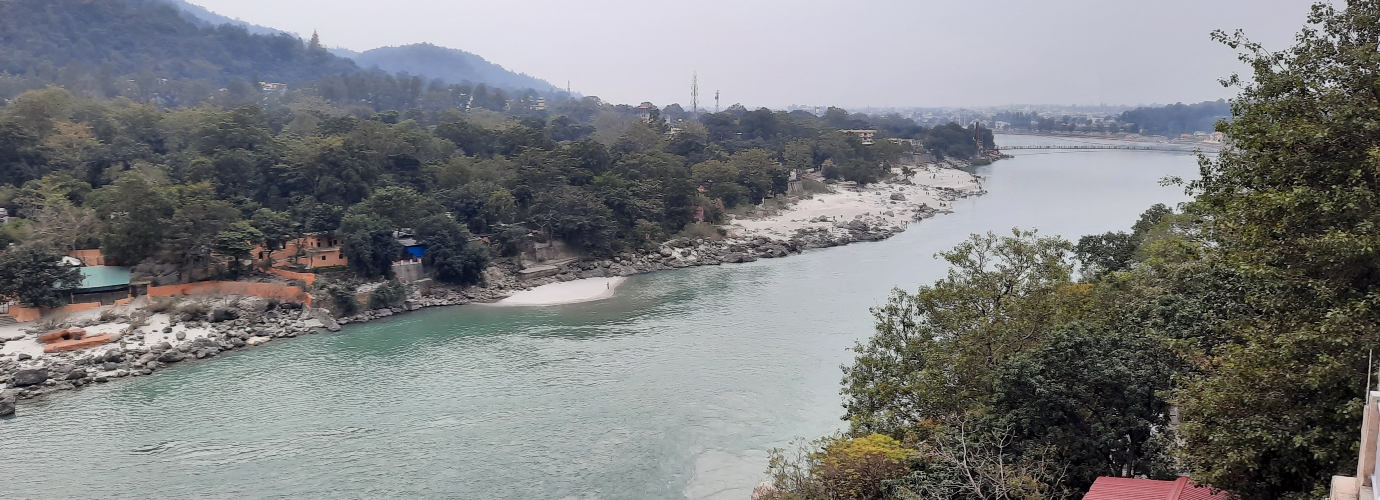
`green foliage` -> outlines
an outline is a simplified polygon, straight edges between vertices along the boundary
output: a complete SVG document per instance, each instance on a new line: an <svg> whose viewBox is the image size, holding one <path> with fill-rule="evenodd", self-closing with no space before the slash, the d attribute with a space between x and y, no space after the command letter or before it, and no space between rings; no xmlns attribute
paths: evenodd
<svg viewBox="0 0 1380 500"><path fill-rule="evenodd" d="M1167 135L1176 137L1181 134L1213 130L1216 122L1230 115L1230 106L1224 99L1187 105L1180 103L1159 107L1142 107L1121 113L1119 122L1130 124L1132 132Z"/></svg>
<svg viewBox="0 0 1380 500"><path fill-rule="evenodd" d="M338 232L342 242L341 252L346 257L349 267L359 275L367 278L386 277L390 275L392 262L400 257L404 247L394 239L394 228L386 219L373 215L357 214L345 217Z"/></svg>
<svg viewBox="0 0 1380 500"><path fill-rule="evenodd" d="M977 235L950 251L938 254L952 266L947 277L912 294L896 289L886 305L872 310L877 323L875 336L853 348L858 354L853 366L844 368L847 417L857 432L879 432L899 437L918 422L954 418L991 401L1000 367L1012 357L1039 346L1044 335L1061 320L1059 306L1079 299L1082 291L1071 284L1070 244L1062 239L1038 237L1034 232L1014 230L1011 236Z"/></svg>
<svg viewBox="0 0 1380 500"><path fill-rule="evenodd" d="M236 221L218 233L215 238L215 251L230 257L230 271L237 276L241 268L241 260L249 256L254 247L254 242L260 241L264 239L263 233L246 221Z"/></svg>
<svg viewBox="0 0 1380 500"><path fill-rule="evenodd" d="M54 308L63 305L63 291L79 287L82 280L80 271L76 268L62 264L63 255L33 246L24 246L10 249L0 254L0 298L14 300L25 306Z"/></svg>
<svg viewBox="0 0 1380 500"><path fill-rule="evenodd" d="M416 236L423 244L427 245L424 263L435 270L435 277L438 281L465 286L482 283L484 270L489 260L488 248L482 242L469 242L470 233L462 226L450 218L443 215L438 215L419 220L415 228Z"/></svg>
<svg viewBox="0 0 1380 500"><path fill-rule="evenodd" d="M113 97L119 85L112 76L152 70L176 79L205 79L225 83L233 76L248 78L255 73L268 81L293 81L309 79L357 69L350 60L336 57L320 50L312 51L299 39L290 35L253 35L238 26L199 27L184 19L174 6L161 2L145 0L126 1L21 0L5 3L0 18L0 32L6 33L5 47L8 55L0 66L0 71L18 74L55 63L78 67L105 67L104 80L96 82L96 88ZM157 81L148 83L155 92Z"/></svg>
<svg viewBox="0 0 1380 500"><path fill-rule="evenodd" d="M369 300L369 308L376 309L392 307L402 304L406 297L406 289L402 284L395 281L390 281L377 287L371 292Z"/></svg>
<svg viewBox="0 0 1380 500"><path fill-rule="evenodd" d="M1202 180L1193 183L1212 257L1242 278L1245 308L1228 317L1232 335L1206 355L1202 371L1186 379L1175 395L1182 410L1180 458L1197 479L1252 499L1317 497L1327 489L1331 475L1354 472L1356 435L1367 368L1366 351L1375 348L1380 275L1380 163L1380 96L1373 72L1380 59L1374 42L1380 35L1380 1L1355 0L1343 11L1327 5L1316 6L1295 47L1272 53L1238 35L1216 34L1217 39L1245 51L1242 58L1254 72L1232 105L1232 120L1217 126L1233 143L1214 160L1202 160Z"/></svg>
<svg viewBox="0 0 1380 500"><path fill-rule="evenodd" d="M771 449L768 472L777 488L777 498L783 500L816 500L835 499L878 500L889 498L884 483L904 476L907 472L906 462L915 454L915 450L904 447L900 442L886 435L873 434L860 437L831 436L812 443L796 442L793 450Z"/></svg>
<svg viewBox="0 0 1380 500"><path fill-rule="evenodd" d="M356 287L338 283L331 283L324 288L331 300L331 304L334 308L336 313L343 316L355 314L358 310L359 306L356 294Z"/></svg>
<svg viewBox="0 0 1380 500"><path fill-rule="evenodd" d="M1160 394L1171 389L1173 374L1181 372L1178 358L1164 343L1141 332L1117 331L1095 323L1073 323L1054 330L1036 348L1017 355L1002 366L997 377L994 412L1011 426L1017 451L1051 449L1051 458L1067 465L1065 483L1074 491L1084 491L1099 476L1127 476L1172 479L1175 475L1169 465L1166 450L1169 440L1155 435L1168 426L1170 405Z"/></svg>

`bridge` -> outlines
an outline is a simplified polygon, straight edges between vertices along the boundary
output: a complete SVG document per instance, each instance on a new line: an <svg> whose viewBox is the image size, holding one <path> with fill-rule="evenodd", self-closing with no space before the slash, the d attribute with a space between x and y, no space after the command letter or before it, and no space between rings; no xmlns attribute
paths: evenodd
<svg viewBox="0 0 1380 500"><path fill-rule="evenodd" d="M1022 146L1011 146L997 147L1001 151L1012 150L1139 150L1158 151L1191 152L1196 149L1203 149L1211 152L1220 148L1216 147L1203 148L1199 146L1177 145L1149 146L1121 145L1026 145Z"/></svg>

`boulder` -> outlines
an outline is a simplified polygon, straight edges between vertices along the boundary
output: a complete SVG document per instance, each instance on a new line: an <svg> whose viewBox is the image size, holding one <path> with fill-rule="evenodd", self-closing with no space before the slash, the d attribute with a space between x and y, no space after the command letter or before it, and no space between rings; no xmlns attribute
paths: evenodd
<svg viewBox="0 0 1380 500"><path fill-rule="evenodd" d="M176 340L185 340L186 336L186 332L177 332L175 335Z"/></svg>
<svg viewBox="0 0 1380 500"><path fill-rule="evenodd" d="M764 257L773 258L778 258L788 256L789 252L787 248L781 245L772 244L774 245L766 245L758 248L758 252L762 254Z"/></svg>
<svg viewBox="0 0 1380 500"><path fill-rule="evenodd" d="M161 342L151 347L151 350L158 352L164 351L172 349L172 345L168 342L164 341L166 342Z"/></svg>
<svg viewBox="0 0 1380 500"><path fill-rule="evenodd" d="M15 387L22 387L40 384L49 379L49 373L47 369L41 368L35 369L19 370L14 373L11 379L11 385Z"/></svg>
<svg viewBox="0 0 1380 500"><path fill-rule="evenodd" d="M212 309L210 316L210 320L212 323L216 323L239 319L239 312L235 309L224 307L217 307Z"/></svg>
<svg viewBox="0 0 1380 500"><path fill-rule="evenodd" d="M16 398L12 395L6 395L0 398L0 417L12 415L15 413L15 408Z"/></svg>
<svg viewBox="0 0 1380 500"><path fill-rule="evenodd" d="M246 345L255 346L263 344L271 340L271 337L266 337L257 336L253 337L244 342Z"/></svg>
<svg viewBox="0 0 1380 500"><path fill-rule="evenodd" d="M899 193L894 193L890 195L890 199L893 200L900 201L904 201L907 199L906 198L903 194Z"/></svg>
<svg viewBox="0 0 1380 500"><path fill-rule="evenodd" d="M186 355L182 352L178 350L167 350L158 357L158 361L166 363L174 363L179 362L184 359Z"/></svg>

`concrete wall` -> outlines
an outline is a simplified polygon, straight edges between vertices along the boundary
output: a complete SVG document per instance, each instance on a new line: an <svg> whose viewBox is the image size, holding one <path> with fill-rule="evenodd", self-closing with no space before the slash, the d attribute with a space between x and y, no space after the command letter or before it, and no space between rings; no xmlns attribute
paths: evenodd
<svg viewBox="0 0 1380 500"><path fill-rule="evenodd" d="M409 282L416 281L426 278L421 259L411 259L413 260L399 261L395 262L392 266L392 270L396 278L403 282Z"/></svg>
<svg viewBox="0 0 1380 500"><path fill-rule="evenodd" d="M45 315L52 314L61 314L78 312L97 308L103 306L98 302L74 304L55 309L44 309L15 305L10 305L8 315L19 322L25 322L34 321Z"/></svg>

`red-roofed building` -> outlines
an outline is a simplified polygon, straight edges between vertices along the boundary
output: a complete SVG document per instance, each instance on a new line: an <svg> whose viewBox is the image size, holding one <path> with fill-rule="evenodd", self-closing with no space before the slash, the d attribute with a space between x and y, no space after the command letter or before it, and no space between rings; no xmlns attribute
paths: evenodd
<svg viewBox="0 0 1380 500"><path fill-rule="evenodd" d="M1218 492L1214 494L1210 488L1193 484L1185 476L1173 481L1110 477L1098 477L1088 492L1084 495L1083 500L1225 500L1229 497L1226 492Z"/></svg>

